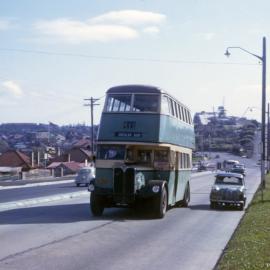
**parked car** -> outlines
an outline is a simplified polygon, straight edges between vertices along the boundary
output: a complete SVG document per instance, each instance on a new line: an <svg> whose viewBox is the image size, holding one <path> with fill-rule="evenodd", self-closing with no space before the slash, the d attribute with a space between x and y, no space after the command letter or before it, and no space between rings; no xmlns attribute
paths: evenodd
<svg viewBox="0 0 270 270"><path fill-rule="evenodd" d="M95 177L95 169L92 165L91 167L85 167L79 170L79 171L76 177L75 178L75 183L78 188L81 184L85 184L83 185L88 186L90 183Z"/></svg>
<svg viewBox="0 0 270 270"><path fill-rule="evenodd" d="M219 204L220 206L227 205L239 206L241 211L243 210L246 202L246 188L244 178L242 174L233 173L229 172L223 172L216 175L214 186L213 184L210 195L210 208L216 208Z"/></svg>
<svg viewBox="0 0 270 270"><path fill-rule="evenodd" d="M246 173L245 166L244 164L238 164L234 165L230 171L230 172L235 173L239 173L245 176Z"/></svg>

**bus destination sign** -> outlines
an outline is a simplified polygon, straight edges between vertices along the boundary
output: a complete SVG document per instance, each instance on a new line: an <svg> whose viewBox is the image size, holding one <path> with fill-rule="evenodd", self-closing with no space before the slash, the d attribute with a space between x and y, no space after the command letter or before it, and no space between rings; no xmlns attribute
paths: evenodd
<svg viewBox="0 0 270 270"><path fill-rule="evenodd" d="M129 137L138 138L142 138L142 132L115 132L115 137Z"/></svg>

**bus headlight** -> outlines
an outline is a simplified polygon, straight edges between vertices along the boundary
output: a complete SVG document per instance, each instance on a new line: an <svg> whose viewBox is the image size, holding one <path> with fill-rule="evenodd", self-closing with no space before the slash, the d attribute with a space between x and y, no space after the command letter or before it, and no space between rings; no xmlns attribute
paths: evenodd
<svg viewBox="0 0 270 270"><path fill-rule="evenodd" d="M93 183L90 183L88 187L88 191L91 192L93 192L95 188Z"/></svg>
<svg viewBox="0 0 270 270"><path fill-rule="evenodd" d="M154 193L158 193L160 191L160 187L158 185L154 185L152 188L152 190Z"/></svg>
<svg viewBox="0 0 270 270"><path fill-rule="evenodd" d="M140 189L144 186L145 186L145 178L143 173L140 172L136 174L135 179L135 190L139 190Z"/></svg>

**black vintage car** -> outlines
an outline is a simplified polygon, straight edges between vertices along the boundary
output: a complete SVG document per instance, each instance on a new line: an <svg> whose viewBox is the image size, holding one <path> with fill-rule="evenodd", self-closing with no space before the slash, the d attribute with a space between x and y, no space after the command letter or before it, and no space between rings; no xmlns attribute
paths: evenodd
<svg viewBox="0 0 270 270"><path fill-rule="evenodd" d="M246 202L246 189L243 175L235 173L226 172L216 174L215 184L212 187L210 195L210 208L216 208L219 204L220 206L227 205L239 206L241 210L243 210Z"/></svg>

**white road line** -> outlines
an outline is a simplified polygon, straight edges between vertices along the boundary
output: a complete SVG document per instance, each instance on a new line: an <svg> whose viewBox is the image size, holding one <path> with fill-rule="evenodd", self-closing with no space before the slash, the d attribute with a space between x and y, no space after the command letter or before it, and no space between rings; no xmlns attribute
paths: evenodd
<svg viewBox="0 0 270 270"><path fill-rule="evenodd" d="M86 190L85 191L81 191L63 194L59 194L51 196L42 197L30 199L16 201L5 203L1 203L0 206L0 212L14 209L21 208L29 207L34 205L51 202L55 201L64 200L81 197L88 196L89 196L90 193Z"/></svg>
<svg viewBox="0 0 270 270"><path fill-rule="evenodd" d="M59 184L70 183L74 183L74 178L73 180L69 180L55 181L36 183L27 184L23 185L13 186L0 186L0 190L9 189L14 189L25 188L41 186L54 185Z"/></svg>

